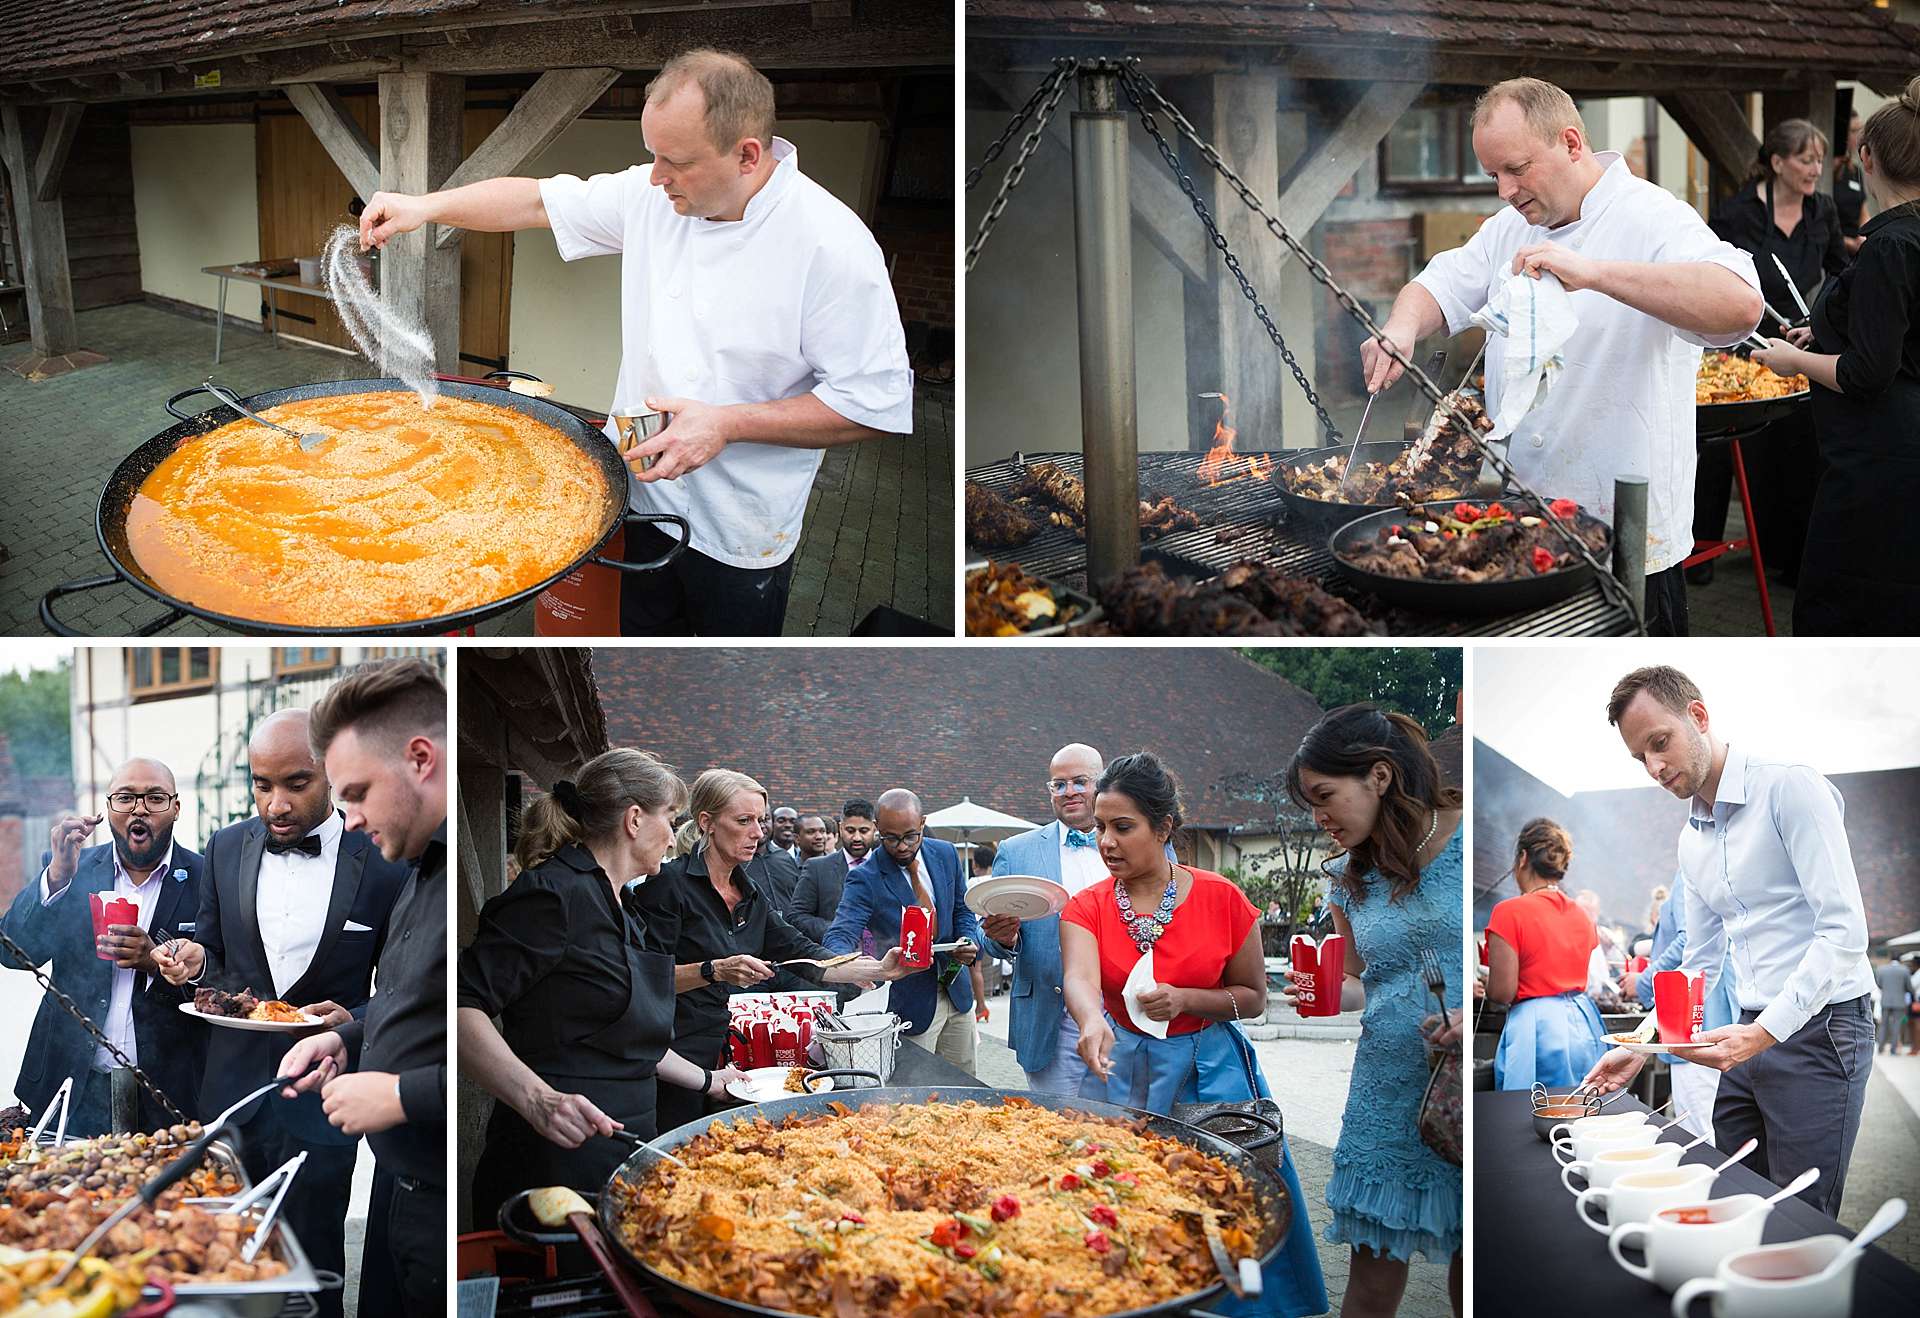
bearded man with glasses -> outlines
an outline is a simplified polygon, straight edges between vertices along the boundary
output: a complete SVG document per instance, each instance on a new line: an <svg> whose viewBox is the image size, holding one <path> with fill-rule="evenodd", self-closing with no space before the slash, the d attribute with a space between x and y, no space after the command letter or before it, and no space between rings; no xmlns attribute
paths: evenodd
<svg viewBox="0 0 1920 1318"><path fill-rule="evenodd" d="M153 958L156 943L196 936L202 856L173 841L180 803L172 771L157 760L135 758L118 767L109 781L102 815L64 815L50 830L50 860L43 873L16 896L0 927L40 965L51 963L51 980L103 1031L121 1056L100 1045L50 996L41 1001L14 1092L36 1115L71 1076L67 1132L88 1137L112 1130L115 1072L137 1065L185 1115L197 1112L197 1086L205 1059L205 1029L177 1009L190 993L167 984ZM126 1118L132 1130L150 1130L179 1121L136 1084ZM117 900L131 904L136 915L96 933L91 904L96 893L103 904ZM85 844L103 820L110 827L111 842L89 848Z"/></svg>

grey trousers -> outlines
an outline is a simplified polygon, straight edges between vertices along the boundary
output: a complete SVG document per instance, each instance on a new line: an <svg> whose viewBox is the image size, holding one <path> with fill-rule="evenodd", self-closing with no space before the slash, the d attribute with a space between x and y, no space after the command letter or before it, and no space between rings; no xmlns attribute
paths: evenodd
<svg viewBox="0 0 1920 1318"><path fill-rule="evenodd" d="M1904 1005L1897 1008L1882 1007L1878 1046L1887 1047L1891 1051L1897 1051L1902 1021L1907 1017L1907 1011Z"/></svg>
<svg viewBox="0 0 1920 1318"><path fill-rule="evenodd" d="M1744 1165L1781 1187L1810 1166L1820 1168L1820 1178L1797 1197L1831 1217L1837 1216L1873 1063L1874 1035L1870 996L1864 995L1825 1007L1789 1038L1722 1074L1713 1116L1716 1147L1731 1153L1752 1137L1760 1143ZM1760 1013L1744 1010L1741 1023L1752 1023Z"/></svg>

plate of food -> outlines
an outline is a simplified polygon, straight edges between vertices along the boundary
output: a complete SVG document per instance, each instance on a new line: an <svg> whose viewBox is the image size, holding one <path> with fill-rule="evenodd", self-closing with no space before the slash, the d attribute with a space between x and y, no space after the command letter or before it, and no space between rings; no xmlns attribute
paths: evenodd
<svg viewBox="0 0 1920 1318"><path fill-rule="evenodd" d="M1640 1041L1630 1034L1608 1034L1602 1037L1610 1047L1619 1047L1638 1054L1649 1055L1697 1050L1714 1046L1708 1043L1693 1042L1681 1043L1665 1043L1657 1041Z"/></svg>
<svg viewBox="0 0 1920 1318"><path fill-rule="evenodd" d="M744 1078L727 1084L727 1092L737 1100L748 1103L767 1102L800 1094L832 1090L832 1078L821 1078L810 1082L805 1067L769 1067L747 1070Z"/></svg>
<svg viewBox="0 0 1920 1318"><path fill-rule="evenodd" d="M1068 624L1081 624L1095 619L1100 611L1090 598L1050 580L1027 573L1014 562L969 563L966 575L966 632L973 636L1050 636L1062 634Z"/></svg>
<svg viewBox="0 0 1920 1318"><path fill-rule="evenodd" d="M1037 876L1003 875L980 880L972 884L965 893L967 905L978 915L999 916L1010 915L1025 921L1059 914L1068 903L1069 894L1061 884Z"/></svg>
<svg viewBox="0 0 1920 1318"><path fill-rule="evenodd" d="M1610 562L1611 528L1571 500L1555 499L1544 509L1523 500L1413 504L1356 519L1334 533L1329 546L1337 567L1350 580L1388 602L1423 611L1447 614L1500 613L1542 607L1572 596L1591 580L1592 568L1544 518L1545 511L1571 524L1584 547L1601 564Z"/></svg>
<svg viewBox="0 0 1920 1318"><path fill-rule="evenodd" d="M227 1028L268 1032L301 1032L323 1027L325 1022L283 1001L259 999L247 989L236 993L207 988L196 990L193 1002L180 1004L180 1011L210 1024Z"/></svg>

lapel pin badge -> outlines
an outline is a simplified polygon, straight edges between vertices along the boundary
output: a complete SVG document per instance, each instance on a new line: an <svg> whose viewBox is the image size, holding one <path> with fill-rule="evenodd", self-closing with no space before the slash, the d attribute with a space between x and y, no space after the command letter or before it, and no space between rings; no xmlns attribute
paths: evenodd
<svg viewBox="0 0 1920 1318"><path fill-rule="evenodd" d="M175 882L184 882L188 877L188 873L186 869L182 868L176 868L173 872L172 877Z"/></svg>

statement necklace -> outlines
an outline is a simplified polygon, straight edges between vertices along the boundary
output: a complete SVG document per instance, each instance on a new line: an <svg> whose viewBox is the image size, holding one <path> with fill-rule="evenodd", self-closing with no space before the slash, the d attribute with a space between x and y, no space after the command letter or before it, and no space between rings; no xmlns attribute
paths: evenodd
<svg viewBox="0 0 1920 1318"><path fill-rule="evenodd" d="M1170 923L1177 892L1177 869L1170 865L1168 882L1156 911L1150 917L1135 914L1125 884L1116 877L1113 882L1116 902L1131 939L1143 954L1151 950Z"/></svg>

